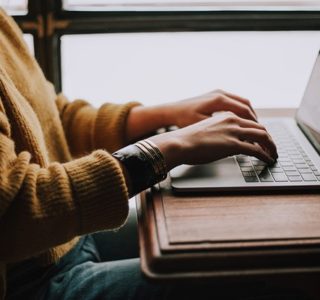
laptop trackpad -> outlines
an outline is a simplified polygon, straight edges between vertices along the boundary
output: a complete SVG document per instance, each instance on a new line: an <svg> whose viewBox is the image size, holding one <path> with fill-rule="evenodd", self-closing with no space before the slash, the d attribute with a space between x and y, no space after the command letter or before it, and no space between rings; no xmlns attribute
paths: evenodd
<svg viewBox="0 0 320 300"><path fill-rule="evenodd" d="M189 165L182 165L175 168L170 172L172 182L172 186L177 189L182 188L192 188L211 188L215 186L233 186L244 182L240 169L234 157L230 157L208 164L191 166Z"/></svg>

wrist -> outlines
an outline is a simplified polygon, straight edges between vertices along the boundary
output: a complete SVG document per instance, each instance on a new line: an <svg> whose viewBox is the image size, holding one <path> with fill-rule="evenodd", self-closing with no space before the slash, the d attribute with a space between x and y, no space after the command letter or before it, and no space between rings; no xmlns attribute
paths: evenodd
<svg viewBox="0 0 320 300"><path fill-rule="evenodd" d="M144 190L165 179L167 175L167 169L163 155L157 146L151 140L145 139L147 140L142 140L134 144L123 148L113 153L112 156L117 159L122 170L128 187L130 197Z"/></svg>
<svg viewBox="0 0 320 300"><path fill-rule="evenodd" d="M164 158L167 167L167 171L169 171L173 168L183 163L183 156L184 158L183 151L184 147L181 143L182 139L180 139L177 135L175 131L174 135L171 131L166 133L160 134L149 138L159 149L161 152Z"/></svg>
<svg viewBox="0 0 320 300"><path fill-rule="evenodd" d="M131 109L130 113L128 117L126 131L127 142L130 143L138 140L156 132L159 128L168 127L174 124L174 118L171 116L174 116L174 106L170 104L162 104L164 105L150 106L151 107L143 106L137 106Z"/></svg>

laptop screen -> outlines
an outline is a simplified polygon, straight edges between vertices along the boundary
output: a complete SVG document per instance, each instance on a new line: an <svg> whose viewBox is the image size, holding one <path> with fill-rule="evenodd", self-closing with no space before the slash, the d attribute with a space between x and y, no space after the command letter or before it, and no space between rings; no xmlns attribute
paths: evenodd
<svg viewBox="0 0 320 300"><path fill-rule="evenodd" d="M318 152L320 153L320 53L317 58L310 77L301 103L299 108L297 112L296 119L299 125L312 143Z"/></svg>

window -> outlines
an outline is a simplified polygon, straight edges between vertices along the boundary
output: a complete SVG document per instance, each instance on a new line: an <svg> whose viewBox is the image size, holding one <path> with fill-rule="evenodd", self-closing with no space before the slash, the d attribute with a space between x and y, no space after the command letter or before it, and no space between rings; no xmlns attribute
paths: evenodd
<svg viewBox="0 0 320 300"><path fill-rule="evenodd" d="M26 0L0 0L0 6L2 6L9 14L14 15L26 15L27 13L27 9L28 1Z"/></svg>
<svg viewBox="0 0 320 300"><path fill-rule="evenodd" d="M280 31L276 32L209 32L149 33L63 36L62 41L62 73L64 92L71 98L84 97L92 101L97 106L106 101L123 102L137 99L147 105L177 100L207 92L217 88L221 88L249 98L255 107L296 107L299 103L320 45L320 32L291 32Z"/></svg>
<svg viewBox="0 0 320 300"><path fill-rule="evenodd" d="M33 36L30 34L24 34L24 38L29 48L31 53L34 54L34 43Z"/></svg>
<svg viewBox="0 0 320 300"><path fill-rule="evenodd" d="M102 10L107 11L118 10L159 11L161 10L170 11L174 10L179 11L184 10L188 11L201 10L271 10L310 10L319 9L320 6L319 1L314 1L270 0L224 0L119 0L97 0L93 1L81 0L64 0L64 9L68 10L89 11L97 11Z"/></svg>
<svg viewBox="0 0 320 300"><path fill-rule="evenodd" d="M105 101L121 102L135 100L150 104L176 100L206 92L216 88L221 88L232 91L252 99L256 107L285 106L297 106L300 100L316 54L320 46L320 1L275 0L98 0L0 0L0 4L12 13L20 26L28 36L29 44L34 42L34 53L46 75L56 86L57 91L63 90L70 98L83 97L93 101L96 106Z"/></svg>

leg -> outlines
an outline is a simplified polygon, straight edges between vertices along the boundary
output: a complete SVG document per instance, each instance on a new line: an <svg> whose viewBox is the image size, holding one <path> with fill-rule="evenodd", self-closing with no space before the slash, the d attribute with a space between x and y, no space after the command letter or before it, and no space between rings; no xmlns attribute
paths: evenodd
<svg viewBox="0 0 320 300"><path fill-rule="evenodd" d="M61 260L57 265L47 272L42 289L33 296L32 299L60 300L67 299L83 299L87 300L100 299L108 299L112 300L117 299L129 300L144 299L165 299L166 289L160 285L150 283L143 278L140 269L140 262L138 258L129 259L105 262L101 261L94 240L92 236L87 236L82 243L64 257Z"/></svg>
<svg viewBox="0 0 320 300"><path fill-rule="evenodd" d="M119 230L115 231L103 231L96 233L92 235L94 239L102 261L106 261L123 259L139 257L138 235L137 226L137 218L136 211L135 207L131 207L129 213L127 221Z"/></svg>

